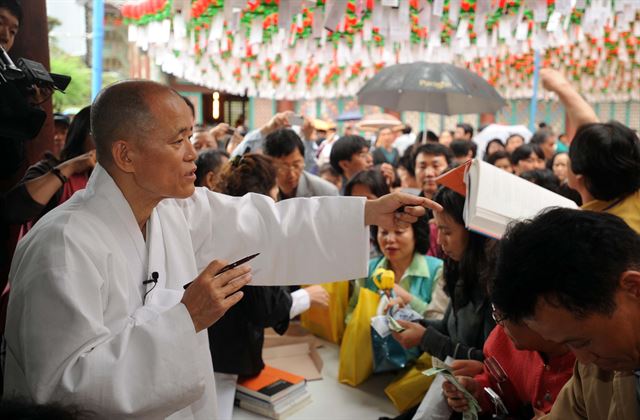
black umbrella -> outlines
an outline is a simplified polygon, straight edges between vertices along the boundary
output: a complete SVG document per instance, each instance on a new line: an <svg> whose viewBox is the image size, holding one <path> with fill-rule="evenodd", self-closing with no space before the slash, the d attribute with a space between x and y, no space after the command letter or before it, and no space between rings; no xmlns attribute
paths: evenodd
<svg viewBox="0 0 640 420"><path fill-rule="evenodd" d="M399 64L384 68L365 84L358 93L358 102L362 105L374 105L397 111L417 111L448 115L476 113L492 113L507 105L505 101L489 83L476 74L466 69L442 63L413 62L415 63Z"/></svg>

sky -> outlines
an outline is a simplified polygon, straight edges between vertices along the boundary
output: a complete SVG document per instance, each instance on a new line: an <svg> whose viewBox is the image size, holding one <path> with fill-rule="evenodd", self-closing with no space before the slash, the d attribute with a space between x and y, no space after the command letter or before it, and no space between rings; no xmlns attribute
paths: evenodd
<svg viewBox="0 0 640 420"><path fill-rule="evenodd" d="M48 16L56 17L62 23L61 26L57 27L54 33L58 45L67 53L73 55L86 55L86 31L84 6L81 6L79 0L47 0L46 3Z"/></svg>

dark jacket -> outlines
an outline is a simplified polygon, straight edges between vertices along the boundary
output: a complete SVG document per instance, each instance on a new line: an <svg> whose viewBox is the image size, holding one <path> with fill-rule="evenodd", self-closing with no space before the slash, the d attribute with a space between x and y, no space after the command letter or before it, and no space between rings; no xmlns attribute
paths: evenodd
<svg viewBox="0 0 640 420"><path fill-rule="evenodd" d="M28 168L25 174L18 184L9 191L6 196L6 208L5 219L7 223L16 224L21 224L31 220L36 220L57 206L62 195L63 187L59 188L46 205L43 205L35 201L27 191L25 185L27 181L40 177L48 172L60 162L51 156L48 157L36 163Z"/></svg>
<svg viewBox="0 0 640 420"><path fill-rule="evenodd" d="M382 148L376 148L372 153L372 157L375 165L383 164L384 163L388 163L397 168L399 162L400 156L399 152L394 147L392 150L392 154L393 158L389 161Z"/></svg>
<svg viewBox="0 0 640 420"><path fill-rule="evenodd" d="M236 374L243 376L255 376L265 367L262 358L262 351L264 339L264 329L271 326L277 333L282 334L287 330L289 323L289 315L292 302L292 298L285 288L272 286L264 287L245 286L242 290L244 295L240 302L229 309L225 315L208 329L214 370L219 373Z"/></svg>
<svg viewBox="0 0 640 420"><path fill-rule="evenodd" d="M459 306L455 302L456 296L451 296L451 301L442 320L423 320L419 322L427 328L420 344L422 350L442 360L449 356L455 359L470 359L482 361L484 357L482 349L485 341L495 326L492 316L491 305L479 285L473 292L467 303Z"/></svg>

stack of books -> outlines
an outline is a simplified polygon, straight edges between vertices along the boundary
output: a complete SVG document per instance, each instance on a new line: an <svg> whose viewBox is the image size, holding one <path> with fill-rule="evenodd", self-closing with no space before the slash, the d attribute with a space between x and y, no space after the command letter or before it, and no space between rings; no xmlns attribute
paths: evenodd
<svg viewBox="0 0 640 420"><path fill-rule="evenodd" d="M259 376L238 380L235 401L235 405L252 412L277 420L284 418L299 410L311 402L311 396L307 390L305 378L266 365Z"/></svg>

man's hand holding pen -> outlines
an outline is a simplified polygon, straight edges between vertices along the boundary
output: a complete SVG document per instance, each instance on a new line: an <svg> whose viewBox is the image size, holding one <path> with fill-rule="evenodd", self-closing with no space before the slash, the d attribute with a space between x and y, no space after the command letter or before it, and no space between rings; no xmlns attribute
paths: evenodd
<svg viewBox="0 0 640 420"><path fill-rule="evenodd" d="M196 332L206 329L222 317L228 309L240 301L244 294L239 290L251 281L251 269L247 266L240 266L229 270L219 275L217 274L227 265L227 261L213 260L203 271L187 288L181 301L186 307L192 319Z"/></svg>

